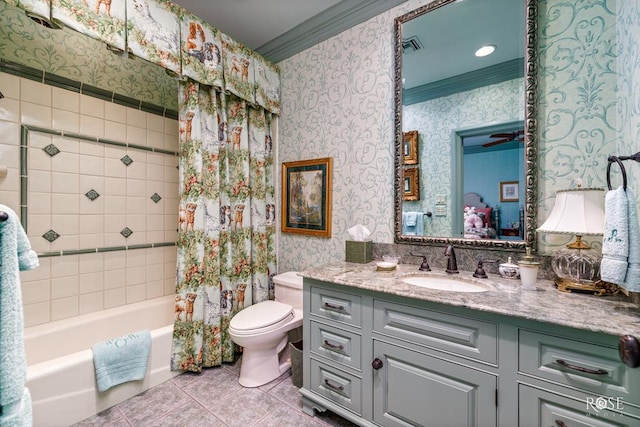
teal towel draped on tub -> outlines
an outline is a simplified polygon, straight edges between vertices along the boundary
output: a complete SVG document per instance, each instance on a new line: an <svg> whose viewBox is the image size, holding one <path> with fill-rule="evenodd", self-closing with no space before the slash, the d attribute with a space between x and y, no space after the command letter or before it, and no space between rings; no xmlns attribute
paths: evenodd
<svg viewBox="0 0 640 427"><path fill-rule="evenodd" d="M140 380L145 377L147 368L148 359L151 343L150 330L143 330L95 344L92 347L94 365L98 389L101 393L112 387L130 381Z"/></svg>

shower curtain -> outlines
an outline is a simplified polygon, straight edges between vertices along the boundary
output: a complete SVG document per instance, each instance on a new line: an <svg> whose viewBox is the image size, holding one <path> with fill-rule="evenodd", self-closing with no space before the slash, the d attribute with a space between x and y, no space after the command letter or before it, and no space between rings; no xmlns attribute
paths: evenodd
<svg viewBox="0 0 640 427"><path fill-rule="evenodd" d="M180 184L177 279L171 369L198 372L203 368L234 361L234 344L228 335L228 326L234 314L252 304L273 298L272 276L275 272L275 203L271 129L271 113L250 104L234 95L191 81L183 81L179 88L180 142L179 166Z"/></svg>

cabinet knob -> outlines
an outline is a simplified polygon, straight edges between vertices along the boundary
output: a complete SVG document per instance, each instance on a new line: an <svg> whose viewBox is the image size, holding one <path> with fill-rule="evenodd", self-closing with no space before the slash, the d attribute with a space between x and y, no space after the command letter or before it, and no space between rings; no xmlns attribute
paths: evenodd
<svg viewBox="0 0 640 427"><path fill-rule="evenodd" d="M632 368L640 367L640 343L637 338L631 335L624 335L619 338L619 353L620 357L624 364Z"/></svg>
<svg viewBox="0 0 640 427"><path fill-rule="evenodd" d="M374 370L378 370L383 367L383 363L379 358L375 358L372 362L372 366Z"/></svg>

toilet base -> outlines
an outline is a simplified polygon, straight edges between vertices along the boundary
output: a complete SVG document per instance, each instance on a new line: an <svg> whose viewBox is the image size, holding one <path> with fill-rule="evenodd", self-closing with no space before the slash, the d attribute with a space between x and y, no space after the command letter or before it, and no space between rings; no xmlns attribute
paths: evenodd
<svg viewBox="0 0 640 427"><path fill-rule="evenodd" d="M261 386L272 381L282 375L291 367L290 356L290 351L288 347L288 337L285 335L284 339L280 342L276 349L255 349L243 348L242 362L240 372L239 383L244 387L252 388Z"/></svg>

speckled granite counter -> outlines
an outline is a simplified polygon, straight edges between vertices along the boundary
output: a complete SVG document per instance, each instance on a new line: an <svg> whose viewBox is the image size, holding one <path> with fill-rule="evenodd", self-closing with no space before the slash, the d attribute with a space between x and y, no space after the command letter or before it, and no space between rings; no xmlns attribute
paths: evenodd
<svg viewBox="0 0 640 427"><path fill-rule="evenodd" d="M395 272L377 272L375 263L361 264L343 262L320 267L308 269L301 273L304 277L338 284L353 288L363 289L488 312L539 321L614 335L630 334L640 338L640 308L623 296L603 297L559 292L554 287L552 281L542 280L538 281L537 290L525 290L521 289L519 280L511 280L492 275L487 279L477 279L472 277L471 272L462 272L456 277L485 284L491 287L491 291L476 293L463 293L432 290L406 284L399 279L408 275L429 275L447 277L447 273L436 271L422 273L417 270L418 265L400 264Z"/></svg>

